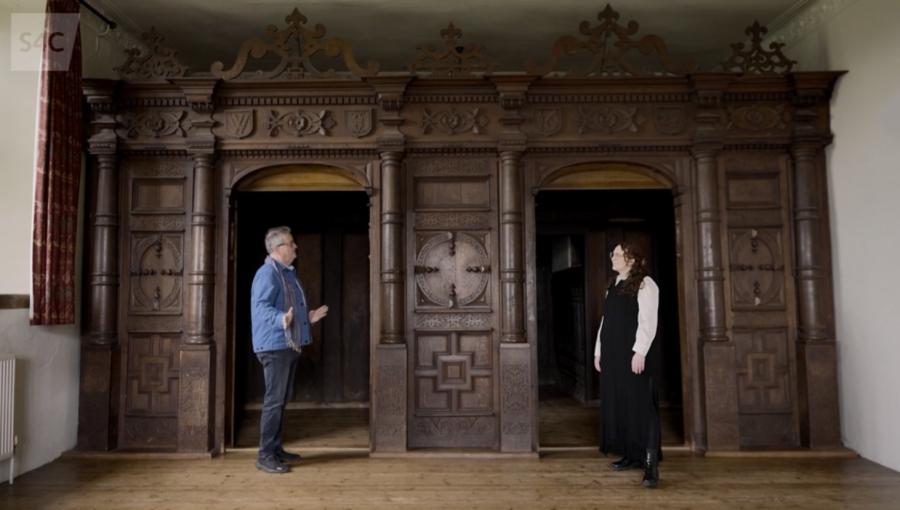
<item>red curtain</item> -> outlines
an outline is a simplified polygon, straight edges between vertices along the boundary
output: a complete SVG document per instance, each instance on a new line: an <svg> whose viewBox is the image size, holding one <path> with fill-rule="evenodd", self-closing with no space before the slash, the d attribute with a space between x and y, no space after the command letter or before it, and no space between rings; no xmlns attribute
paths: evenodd
<svg viewBox="0 0 900 510"><path fill-rule="evenodd" d="M79 186L82 162L82 121L81 56L80 37L75 26L74 43L71 59L66 70L50 71L50 58L58 58L58 53L52 55L47 35L73 30L71 24L66 26L52 14L79 13L78 0L48 0L41 73L37 133L32 251L32 325L72 324L75 320L75 259ZM59 47L58 36L54 46Z"/></svg>

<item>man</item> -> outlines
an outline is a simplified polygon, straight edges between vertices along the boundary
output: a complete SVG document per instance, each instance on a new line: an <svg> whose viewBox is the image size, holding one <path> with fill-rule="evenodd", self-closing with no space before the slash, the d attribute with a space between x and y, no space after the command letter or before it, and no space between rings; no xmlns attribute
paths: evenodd
<svg viewBox="0 0 900 510"><path fill-rule="evenodd" d="M312 342L311 325L327 316L328 306L322 306L309 312L304 292L292 264L297 256L297 248L289 227L277 227L269 230L265 237L266 249L269 255L256 273L251 288L251 306L252 340L254 352L263 367L265 383L265 393L260 422L260 445L256 468L269 473L287 473L290 469L287 463L300 461L300 456L285 451L282 446L282 428L284 409L292 397L293 383L301 349Z"/></svg>

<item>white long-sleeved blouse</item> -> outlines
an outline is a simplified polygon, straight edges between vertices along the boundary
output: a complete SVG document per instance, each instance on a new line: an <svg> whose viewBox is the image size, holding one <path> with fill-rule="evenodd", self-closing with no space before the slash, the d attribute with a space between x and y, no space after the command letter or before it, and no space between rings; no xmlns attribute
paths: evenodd
<svg viewBox="0 0 900 510"><path fill-rule="evenodd" d="M646 356L651 346L656 334L658 319L659 289L652 277L646 276L643 280L637 294L638 308L638 325L632 351ZM594 353L595 357L599 357L601 353L601 334L603 323L602 319L597 333ZM616 285L625 278L620 274L615 281Z"/></svg>

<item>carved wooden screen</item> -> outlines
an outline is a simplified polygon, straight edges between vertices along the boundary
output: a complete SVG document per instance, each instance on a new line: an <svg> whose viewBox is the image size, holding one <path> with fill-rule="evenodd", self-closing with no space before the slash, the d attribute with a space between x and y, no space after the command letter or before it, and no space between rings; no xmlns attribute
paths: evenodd
<svg viewBox="0 0 900 510"><path fill-rule="evenodd" d="M787 154L773 154L731 153L723 158L725 174L725 204L727 212L727 238L730 275L730 299L733 321L731 325L735 352L735 368L740 445L748 447L772 446L795 447L799 445L797 418L795 345L796 339L792 318L796 313L790 266L790 246L786 166Z"/></svg>
<svg viewBox="0 0 900 510"><path fill-rule="evenodd" d="M123 238L124 257L127 262L121 308L126 315L123 356L124 408L121 414L120 445L124 448L176 448L178 439L179 385L180 376L179 353L182 331L184 255L186 246L185 209L190 200L188 180L193 168L190 161L170 159L125 159L122 164L127 187L123 197L127 212Z"/></svg>
<svg viewBox="0 0 900 510"><path fill-rule="evenodd" d="M449 159L411 158L407 164L408 185L411 215L407 238L409 290L411 343L409 351L409 447L466 447L499 448L498 346L496 269L497 265L496 161L488 157L460 157Z"/></svg>

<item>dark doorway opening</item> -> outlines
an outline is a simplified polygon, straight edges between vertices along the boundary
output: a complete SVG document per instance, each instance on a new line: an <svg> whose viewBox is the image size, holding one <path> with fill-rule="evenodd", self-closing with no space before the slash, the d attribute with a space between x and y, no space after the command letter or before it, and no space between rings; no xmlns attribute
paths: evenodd
<svg viewBox="0 0 900 510"><path fill-rule="evenodd" d="M253 277L267 255L264 244L265 233L270 228L283 225L290 227L298 247L298 260L294 263L311 307L328 304L329 316L313 328L314 343L303 351L284 424L284 444L293 447L368 447L369 361L369 285L368 196L363 192L320 192L306 191L272 192L248 191L232 194L234 228L233 333L234 340L230 358L232 407L231 446L250 447L258 445L259 412L264 392L262 369L252 350L249 295Z"/></svg>
<svg viewBox="0 0 900 510"><path fill-rule="evenodd" d="M660 287L659 326L648 361L660 393L664 445L684 445L678 289L677 285L674 204L670 190L594 190L560 191L540 191L536 198L536 242L539 394L540 402L540 445L544 447L597 446L600 379L593 367L595 339L602 315L605 290L614 274L607 254L624 239L642 245L653 278Z"/></svg>

